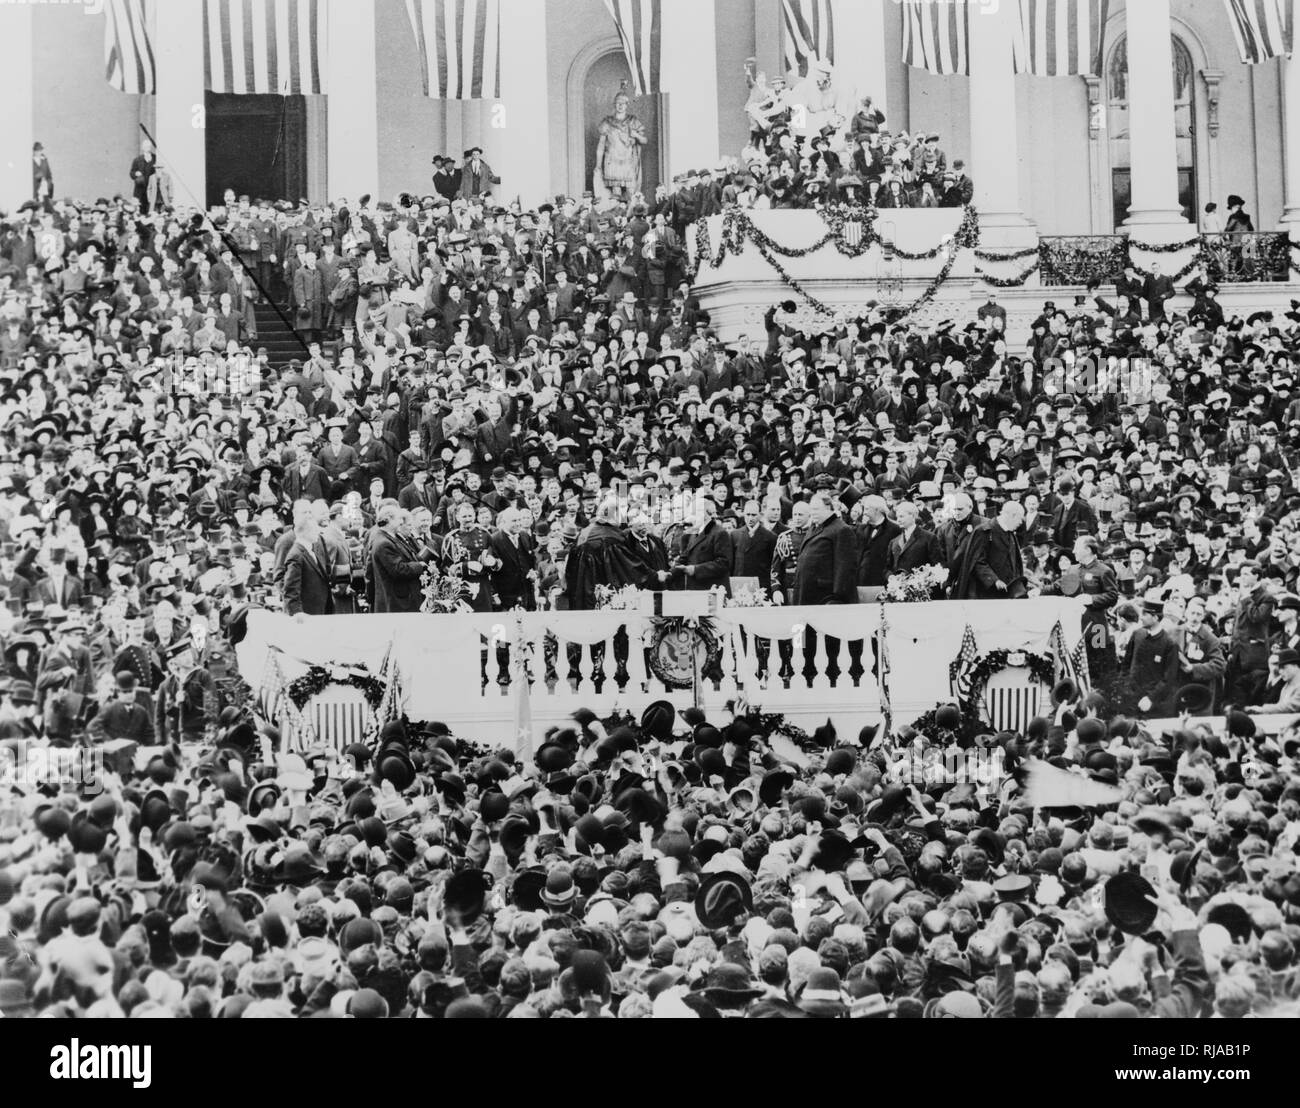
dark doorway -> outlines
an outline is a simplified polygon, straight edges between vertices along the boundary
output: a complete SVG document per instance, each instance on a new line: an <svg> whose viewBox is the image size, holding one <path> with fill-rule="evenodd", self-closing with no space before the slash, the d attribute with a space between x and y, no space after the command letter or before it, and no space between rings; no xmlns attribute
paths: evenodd
<svg viewBox="0 0 1300 1108"><path fill-rule="evenodd" d="M220 204L226 188L255 199L297 201L306 194L306 100L303 96L208 94L205 99L207 205Z"/></svg>
<svg viewBox="0 0 1300 1108"><path fill-rule="evenodd" d="M655 190L661 180L660 118L660 95L636 96L631 91L629 67L621 50L601 57L589 69L584 82L584 143L585 151L583 191L591 189L600 122L613 113L615 96L621 90L627 91L630 99L629 110L644 123L648 141L642 148L642 191L648 202L653 202Z"/></svg>

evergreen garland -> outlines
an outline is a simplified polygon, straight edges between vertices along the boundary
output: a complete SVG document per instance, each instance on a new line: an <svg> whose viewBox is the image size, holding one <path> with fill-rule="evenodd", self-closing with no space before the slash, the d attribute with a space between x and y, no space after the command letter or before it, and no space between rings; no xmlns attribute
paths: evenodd
<svg viewBox="0 0 1300 1108"><path fill-rule="evenodd" d="M371 708L377 709L383 700L385 689L384 682L370 674L352 673L343 676L319 666L310 666L307 672L288 684L287 694L299 712L315 696L331 685L348 685L360 689Z"/></svg>

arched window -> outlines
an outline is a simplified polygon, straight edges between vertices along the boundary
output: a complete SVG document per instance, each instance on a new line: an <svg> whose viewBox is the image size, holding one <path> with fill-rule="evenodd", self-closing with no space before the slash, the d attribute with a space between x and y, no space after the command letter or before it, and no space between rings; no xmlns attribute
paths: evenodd
<svg viewBox="0 0 1300 1108"><path fill-rule="evenodd" d="M1107 126L1110 145L1114 223L1117 228L1127 217L1130 199L1130 172L1131 162L1129 121L1127 36L1122 36L1115 45L1106 67ZM1194 75L1190 52L1177 36L1171 36L1173 71L1175 129L1179 200L1185 217L1194 223L1196 210Z"/></svg>

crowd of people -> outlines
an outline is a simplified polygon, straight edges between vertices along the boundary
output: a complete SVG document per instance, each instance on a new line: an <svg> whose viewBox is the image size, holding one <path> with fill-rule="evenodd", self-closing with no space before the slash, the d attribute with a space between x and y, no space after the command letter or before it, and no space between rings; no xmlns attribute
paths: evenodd
<svg viewBox="0 0 1300 1108"><path fill-rule="evenodd" d="M930 136L892 139L868 102L846 127L858 146L848 159L765 114L739 174L700 170L628 202L560 197L531 211L497 201L481 150L439 159L428 194L299 206L233 194L208 214L170 206L147 148L132 167L133 195L83 203L53 198L51 186L0 223L0 626L5 667L0 705L0 1014L209 1017L1224 1016L1293 1012L1298 993L1300 781L1295 728L1270 733L1262 716L1300 711L1300 594L1297 584L1300 310L1232 318L1203 274L1192 278L1190 310L1172 311L1173 285L1134 270L1081 304L1046 302L1027 343L1011 341L993 293L971 322L924 327L881 306L809 333L788 300L771 305L762 331L720 342L690 285L687 228L727 203L801 204L820 195L908 204L970 188ZM421 611L430 581L458 579L469 609L594 608L602 588L713 589L756 580L773 604L858 603L927 565L948 570L936 598L1081 595L1093 690L1019 733L977 737L1012 769L1039 759L1123 790L1106 808L1034 810L1016 773L988 782L947 770L899 776L900 753L934 758L969 742L951 732L813 736L797 756L756 716L713 721L656 703L638 720L602 722L586 711L525 754L473 748L433 721L398 720L340 758L286 755L234 670L233 651L255 606L310 620L336 613ZM302 355L281 367L257 343L255 304L281 305L303 341ZM30 773L34 751L99 757L103 771L77 784ZM1167 734L1145 720L1226 710L1227 733L1191 721Z"/></svg>

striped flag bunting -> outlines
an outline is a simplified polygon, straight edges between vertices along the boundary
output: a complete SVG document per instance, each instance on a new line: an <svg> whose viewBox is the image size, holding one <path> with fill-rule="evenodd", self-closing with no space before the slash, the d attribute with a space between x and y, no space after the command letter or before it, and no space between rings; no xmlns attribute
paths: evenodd
<svg viewBox="0 0 1300 1108"><path fill-rule="evenodd" d="M105 20L104 42L106 79L113 88L125 93L152 94L156 92L156 69L144 0L107 0L104 10Z"/></svg>
<svg viewBox="0 0 1300 1108"><path fill-rule="evenodd" d="M430 98L459 100L474 99L498 99L500 95L500 0L407 0L407 9L420 57L424 94Z"/></svg>
<svg viewBox="0 0 1300 1108"><path fill-rule="evenodd" d="M632 77L632 86L635 96L659 93L661 76L661 0L604 0L613 19Z"/></svg>
<svg viewBox="0 0 1300 1108"><path fill-rule="evenodd" d="M1292 0L1224 0L1242 63L1257 64L1276 57L1288 56L1292 53L1293 35Z"/></svg>
<svg viewBox="0 0 1300 1108"><path fill-rule="evenodd" d="M326 0L203 0L205 88L219 94L268 94L289 95L325 93Z"/></svg>
<svg viewBox="0 0 1300 1108"><path fill-rule="evenodd" d="M1082 697L1090 691L1090 682L1084 641L1082 636L1073 651L1068 648L1062 625L1058 620L1049 635L1049 645L1055 664L1055 677L1057 681L1067 678L1074 682Z"/></svg>
<svg viewBox="0 0 1300 1108"><path fill-rule="evenodd" d="M963 0L902 0L903 28L903 59L906 64L940 75L969 75L970 40L968 4Z"/></svg>
<svg viewBox="0 0 1300 1108"><path fill-rule="evenodd" d="M784 35L784 52L787 70L806 77L810 61L817 58L831 64L834 59L834 30L831 0L782 0Z"/></svg>
<svg viewBox="0 0 1300 1108"><path fill-rule="evenodd" d="M1071 655L1071 661L1074 673L1074 679L1082 694L1086 695L1091 689L1090 672L1085 641L1081 635Z"/></svg>
<svg viewBox="0 0 1300 1108"><path fill-rule="evenodd" d="M1023 734L1029 721L1039 714L1043 691L1043 685L1026 669L1015 668L992 676L984 692L984 713L992 729L996 731L1010 731Z"/></svg>
<svg viewBox="0 0 1300 1108"><path fill-rule="evenodd" d="M1101 75L1105 32L1110 0L1019 0L1019 21L1013 36L1014 71L1038 76Z"/></svg>
<svg viewBox="0 0 1300 1108"><path fill-rule="evenodd" d="M889 690L891 683L891 664L888 648L888 626L884 616L884 606L882 602L882 618L875 639L877 678L883 717L883 728L880 737L882 741L888 742L892 733L892 707Z"/></svg>
<svg viewBox="0 0 1300 1108"><path fill-rule="evenodd" d="M970 673L978 657L978 650L971 626L966 624L958 654L949 665L950 686L952 694L961 705L968 703L971 690Z"/></svg>

